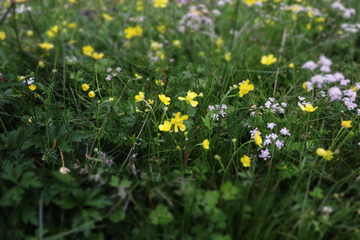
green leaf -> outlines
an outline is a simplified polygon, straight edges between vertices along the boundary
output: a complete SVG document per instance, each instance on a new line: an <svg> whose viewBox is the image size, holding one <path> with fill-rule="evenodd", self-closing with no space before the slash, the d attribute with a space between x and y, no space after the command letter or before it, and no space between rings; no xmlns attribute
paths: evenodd
<svg viewBox="0 0 360 240"><path fill-rule="evenodd" d="M206 191L206 193L202 196L201 197L201 201L200 199L199 204L203 206L206 212L208 212L215 208L216 204L218 203L219 197L220 196L219 192L214 190L215 191Z"/></svg>
<svg viewBox="0 0 360 240"><path fill-rule="evenodd" d="M118 187L119 185L119 178L115 176L112 176L111 179L110 184L109 182L110 186L114 187Z"/></svg>
<svg viewBox="0 0 360 240"><path fill-rule="evenodd" d="M123 209L119 208L110 216L110 220L115 223L119 223L118 222L123 220L125 219L125 215L122 210Z"/></svg>
<svg viewBox="0 0 360 240"><path fill-rule="evenodd" d="M235 186L234 187L230 181L227 182L222 184L220 190L222 193L222 195L223 199L227 200L231 200L235 199L237 192L238 194L239 189Z"/></svg>
<svg viewBox="0 0 360 240"><path fill-rule="evenodd" d="M151 211L149 217L152 224L157 225L165 225L169 223L174 220L174 218L170 211L169 213L168 207L160 203L156 208L155 210Z"/></svg>
<svg viewBox="0 0 360 240"><path fill-rule="evenodd" d="M315 187L313 191L309 192L309 195L315 198L317 198L322 199L323 197L323 193L322 189L321 189L317 187Z"/></svg>

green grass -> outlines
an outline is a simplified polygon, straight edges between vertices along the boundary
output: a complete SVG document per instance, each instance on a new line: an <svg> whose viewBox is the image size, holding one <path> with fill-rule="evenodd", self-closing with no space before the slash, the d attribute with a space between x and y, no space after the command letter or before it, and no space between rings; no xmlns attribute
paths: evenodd
<svg viewBox="0 0 360 240"><path fill-rule="evenodd" d="M358 239L360 235L359 171L360 141L359 127L360 103L357 97L359 68L359 35L343 28L345 24L356 24L360 21L356 14L344 19L344 12L333 8L333 1L266 1L259 5L246 6L245 1L234 0L230 3L218 1L193 1L184 5L172 0L163 8L156 8L153 1L51 1L27 1L23 3L2 2L3 13L0 22L0 167L0 239L274 239ZM322 56L331 61L330 72L321 72ZM342 1L345 8L355 7L358 13L360 8L355 0ZM301 67L310 59L319 65L314 71ZM330 81L334 73L341 73L348 81ZM333 87L338 87L339 100L330 101ZM262 64L261 58L274 54L276 61ZM316 110L312 112L302 110L299 105L311 104ZM254 136L257 130L263 142ZM303 88L304 81L308 84L309 91Z"/></svg>

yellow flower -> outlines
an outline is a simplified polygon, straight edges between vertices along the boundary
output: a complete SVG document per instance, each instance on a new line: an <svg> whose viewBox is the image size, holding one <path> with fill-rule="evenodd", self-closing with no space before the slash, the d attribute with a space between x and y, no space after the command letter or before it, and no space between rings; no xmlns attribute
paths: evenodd
<svg viewBox="0 0 360 240"><path fill-rule="evenodd" d="M170 130L172 125L169 121L164 121L164 124L160 124L159 126L159 130L161 131L165 131L166 132Z"/></svg>
<svg viewBox="0 0 360 240"><path fill-rule="evenodd" d="M209 149L209 140L207 139L205 139L202 143L203 148L205 149Z"/></svg>
<svg viewBox="0 0 360 240"><path fill-rule="evenodd" d="M103 13L103 18L107 21L112 21L114 18L105 13Z"/></svg>
<svg viewBox="0 0 360 240"><path fill-rule="evenodd" d="M0 40L4 40L6 37L6 36L5 32L1 31L0 32Z"/></svg>
<svg viewBox="0 0 360 240"><path fill-rule="evenodd" d="M154 100L148 99L148 102L150 105L154 103Z"/></svg>
<svg viewBox="0 0 360 240"><path fill-rule="evenodd" d="M31 30L29 30L28 32L27 30L27 35L28 37L32 37L34 34L35 33Z"/></svg>
<svg viewBox="0 0 360 240"><path fill-rule="evenodd" d="M259 134L259 131L256 131L256 133L254 137L255 141L256 144L260 147L262 147L261 143L262 145L262 139Z"/></svg>
<svg viewBox="0 0 360 240"><path fill-rule="evenodd" d="M179 40L175 40L171 43L176 47L181 48L181 42Z"/></svg>
<svg viewBox="0 0 360 240"><path fill-rule="evenodd" d="M77 3L77 0L67 0L71 3Z"/></svg>
<svg viewBox="0 0 360 240"><path fill-rule="evenodd" d="M103 58L104 54L102 53L98 53L94 52L92 55L93 58L97 60L99 60Z"/></svg>
<svg viewBox="0 0 360 240"><path fill-rule="evenodd" d="M141 36L143 32L143 29L141 27L137 26L133 27L129 27L124 30L125 36L125 38L129 39L136 36Z"/></svg>
<svg viewBox="0 0 360 240"><path fill-rule="evenodd" d="M52 27L51 26L50 30L49 30L45 33L51 38L55 37L57 34L59 30L59 27L56 25Z"/></svg>
<svg viewBox="0 0 360 240"><path fill-rule="evenodd" d="M244 167L250 167L250 158L248 156L244 155L242 155L244 156L240 159Z"/></svg>
<svg viewBox="0 0 360 240"><path fill-rule="evenodd" d="M111 102L114 101L114 98L110 97L112 98L109 98L110 103Z"/></svg>
<svg viewBox="0 0 360 240"><path fill-rule="evenodd" d="M225 59L228 63L231 59L231 52L227 52L224 56Z"/></svg>
<svg viewBox="0 0 360 240"><path fill-rule="evenodd" d="M262 56L261 60L261 64L267 65L271 65L273 63L277 61L277 58L274 57L274 55L270 54L267 56Z"/></svg>
<svg viewBox="0 0 360 240"><path fill-rule="evenodd" d="M254 90L254 86L253 84L249 84L249 80L247 79L246 81L240 84L239 89L239 96L242 97L250 91Z"/></svg>
<svg viewBox="0 0 360 240"><path fill-rule="evenodd" d="M45 63L43 61L39 61L38 64L39 67L44 68L45 67Z"/></svg>
<svg viewBox="0 0 360 240"><path fill-rule="evenodd" d="M318 107L315 108L311 105L313 104L306 104L305 108L302 104L300 107L303 111L310 112L314 112Z"/></svg>
<svg viewBox="0 0 360 240"><path fill-rule="evenodd" d="M306 25L306 29L310 30L312 27L313 26L309 23L307 24Z"/></svg>
<svg viewBox="0 0 360 240"><path fill-rule="evenodd" d="M155 80L156 85L157 85L161 86L165 84L160 80Z"/></svg>
<svg viewBox="0 0 360 240"><path fill-rule="evenodd" d="M138 1L136 5L137 5L136 8L137 11L142 11L144 9L143 2L142 1Z"/></svg>
<svg viewBox="0 0 360 240"><path fill-rule="evenodd" d="M38 46L43 49L47 51L48 51L54 47L54 45L50 43L45 42L43 43L39 43Z"/></svg>
<svg viewBox="0 0 360 240"><path fill-rule="evenodd" d="M161 44L155 41L151 41L151 49L155 51L161 48L163 46Z"/></svg>
<svg viewBox="0 0 360 240"><path fill-rule="evenodd" d="M257 0L245 0L245 4L249 6L253 5L253 3L254 5Z"/></svg>
<svg viewBox="0 0 360 240"><path fill-rule="evenodd" d="M139 94L135 96L135 102L139 102L144 100L144 93L143 92L139 92Z"/></svg>
<svg viewBox="0 0 360 240"><path fill-rule="evenodd" d="M94 51L94 49L89 45L85 46L82 47L83 54L90 56L91 56Z"/></svg>
<svg viewBox="0 0 360 240"><path fill-rule="evenodd" d="M342 117L341 120L341 125L345 128L350 128L353 126L351 125L352 121L351 120L347 121L343 121Z"/></svg>
<svg viewBox="0 0 360 240"><path fill-rule="evenodd" d="M89 97L93 98L95 96L95 92L94 91L90 91L88 94Z"/></svg>
<svg viewBox="0 0 360 240"><path fill-rule="evenodd" d="M158 96L161 101L166 105L169 105L171 100L171 98L169 97L167 97L163 94L159 94Z"/></svg>
<svg viewBox="0 0 360 240"><path fill-rule="evenodd" d="M160 58L160 59L164 59L165 57L164 53L161 51L157 51L156 54L156 56Z"/></svg>
<svg viewBox="0 0 360 240"><path fill-rule="evenodd" d="M168 2L168 0L153 0L154 7L159 8L165 8Z"/></svg>
<svg viewBox="0 0 360 240"><path fill-rule="evenodd" d="M198 96L202 98L204 97L204 94L201 92Z"/></svg>
<svg viewBox="0 0 360 240"><path fill-rule="evenodd" d="M316 154L323 157L324 159L329 161L333 159L333 152L329 150L324 150L323 148L319 148L316 150Z"/></svg>
<svg viewBox="0 0 360 240"><path fill-rule="evenodd" d="M186 100L186 102L191 104L192 107L196 107L198 103L198 102L193 100L196 96L197 98L197 93L193 92L191 92L190 89L187 93L187 95L184 99L184 97L179 97L177 98L181 101Z"/></svg>
<svg viewBox="0 0 360 240"><path fill-rule="evenodd" d="M135 77L138 79L142 79L143 77L139 75L136 73L135 72Z"/></svg>
<svg viewBox="0 0 360 240"><path fill-rule="evenodd" d="M171 124L175 124L174 125L175 132L178 132L178 128L180 128L180 131L184 131L186 130L186 126L183 123L184 120L188 119L188 117L189 116L185 115L181 117L180 116L181 113L179 112L174 116L176 117L171 119Z"/></svg>
<svg viewBox="0 0 360 240"><path fill-rule="evenodd" d="M292 63L290 63L289 66L289 68L294 68L296 66Z"/></svg>
<svg viewBox="0 0 360 240"><path fill-rule="evenodd" d="M17 3L26 2L28 0L16 0Z"/></svg>
<svg viewBox="0 0 360 240"><path fill-rule="evenodd" d="M224 43L224 41L222 37L219 37L216 42L217 49L218 48L220 48Z"/></svg>
<svg viewBox="0 0 360 240"><path fill-rule="evenodd" d="M162 34L164 34L166 30L166 25L160 25L156 27L158 31Z"/></svg>
<svg viewBox="0 0 360 240"><path fill-rule="evenodd" d="M75 23L70 23L69 22L68 27L71 28L75 29L77 26L77 24Z"/></svg>
<svg viewBox="0 0 360 240"><path fill-rule="evenodd" d="M325 20L325 18L323 17L317 17L315 20L315 22L324 22Z"/></svg>
<svg viewBox="0 0 360 240"><path fill-rule="evenodd" d="M36 85L32 84L27 87L32 91L35 91L36 89Z"/></svg>
<svg viewBox="0 0 360 240"><path fill-rule="evenodd" d="M89 89L89 85L87 84L82 84L82 87L83 91L87 91Z"/></svg>

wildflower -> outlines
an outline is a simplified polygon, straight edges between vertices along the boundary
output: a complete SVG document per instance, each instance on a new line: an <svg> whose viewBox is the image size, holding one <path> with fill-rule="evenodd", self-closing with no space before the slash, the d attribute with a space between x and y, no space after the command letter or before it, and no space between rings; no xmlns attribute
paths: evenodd
<svg viewBox="0 0 360 240"><path fill-rule="evenodd" d="M169 121L165 121L164 124L160 124L159 126L159 130L161 131L165 131L166 132L170 130L172 125Z"/></svg>
<svg viewBox="0 0 360 240"><path fill-rule="evenodd" d="M137 11L142 11L144 7L143 6L143 2L142 1L138 1L136 5L137 5L136 8Z"/></svg>
<svg viewBox="0 0 360 240"><path fill-rule="evenodd" d="M256 3L256 0L245 0L245 4L249 6L250 6Z"/></svg>
<svg viewBox="0 0 360 240"><path fill-rule="evenodd" d="M248 156L244 155L242 155L244 156L240 159L244 167L250 167L250 158Z"/></svg>
<svg viewBox="0 0 360 240"><path fill-rule="evenodd" d="M135 102L139 102L144 100L144 93L143 92L139 92L139 94L135 96Z"/></svg>
<svg viewBox="0 0 360 240"><path fill-rule="evenodd" d="M82 47L83 54L90 56L91 56L94 51L94 49L89 45L85 46Z"/></svg>
<svg viewBox="0 0 360 240"><path fill-rule="evenodd" d="M161 51L157 51L156 54L157 57L161 59L164 59L165 58L165 54Z"/></svg>
<svg viewBox="0 0 360 240"><path fill-rule="evenodd" d="M186 130L186 126L183 123L183 121L188 119L188 117L189 116L185 115L181 117L180 116L181 113L179 111L177 114L176 112L175 118L172 118L171 120L171 124L175 124L174 125L175 132L178 132L178 128L180 128L180 131L184 131Z"/></svg>
<svg viewBox="0 0 360 240"><path fill-rule="evenodd" d="M209 140L207 139L205 139L202 143L203 148L205 149L209 149Z"/></svg>
<svg viewBox="0 0 360 240"><path fill-rule="evenodd" d="M157 8L165 8L168 2L168 0L153 0L154 7Z"/></svg>
<svg viewBox="0 0 360 240"><path fill-rule="evenodd" d="M261 154L259 156L260 158L264 158L264 160L266 160L271 157L270 154L269 150L267 149L263 150L261 150Z"/></svg>
<svg viewBox="0 0 360 240"><path fill-rule="evenodd" d="M70 23L69 22L68 27L71 28L75 29L77 26L77 24L75 23Z"/></svg>
<svg viewBox="0 0 360 240"><path fill-rule="evenodd" d="M217 48L220 48L224 43L224 41L222 37L221 37L217 39L216 44Z"/></svg>
<svg viewBox="0 0 360 240"><path fill-rule="evenodd" d="M283 127L280 131L281 134L291 136L290 132L289 131L289 130L284 127L284 129Z"/></svg>
<svg viewBox="0 0 360 240"><path fill-rule="evenodd" d="M231 59L231 52L227 52L224 56L224 58L228 63Z"/></svg>
<svg viewBox="0 0 360 240"><path fill-rule="evenodd" d="M292 63L290 63L289 66L289 68L294 68L296 66Z"/></svg>
<svg viewBox="0 0 360 240"><path fill-rule="evenodd" d="M35 91L36 89L36 85L32 84L27 87L32 91Z"/></svg>
<svg viewBox="0 0 360 240"><path fill-rule="evenodd" d="M38 46L43 49L47 51L48 51L54 47L54 45L50 43L45 42L43 43L39 43Z"/></svg>
<svg viewBox="0 0 360 240"><path fill-rule="evenodd" d="M135 77L138 79L142 79L143 77L139 75L136 73L135 72Z"/></svg>
<svg viewBox="0 0 360 240"><path fill-rule="evenodd" d="M176 47L181 48L181 42L179 40L175 40L171 43Z"/></svg>
<svg viewBox="0 0 360 240"><path fill-rule="evenodd" d="M323 148L319 148L316 150L316 154L323 157L324 159L329 161L333 159L333 152L330 150L324 150Z"/></svg>
<svg viewBox="0 0 360 240"><path fill-rule="evenodd" d="M242 97L250 91L254 90L254 86L253 84L249 84L249 80L247 80L249 79L245 80L245 82L241 83L239 87L239 96Z"/></svg>
<svg viewBox="0 0 360 240"><path fill-rule="evenodd" d="M259 134L259 131L256 131L256 134L254 135L255 143L260 147L262 147L261 143L262 145L262 139Z"/></svg>
<svg viewBox="0 0 360 240"><path fill-rule="evenodd" d="M301 68L310 69L311 71L315 70L318 66L314 61L308 61L304 63Z"/></svg>
<svg viewBox="0 0 360 240"><path fill-rule="evenodd" d="M103 58L104 54L102 53L98 53L94 52L92 55L93 58L97 60L99 60Z"/></svg>
<svg viewBox="0 0 360 240"><path fill-rule="evenodd" d="M43 61L39 61L38 64L39 67L44 68L45 67L45 63Z"/></svg>
<svg viewBox="0 0 360 240"><path fill-rule="evenodd" d="M166 25L160 25L156 27L157 31L158 31L162 34L164 34L166 30Z"/></svg>
<svg viewBox="0 0 360 240"><path fill-rule="evenodd" d="M177 98L181 101L186 100L186 102L191 104L192 107L196 107L198 103L198 101L196 101L192 100L196 97L197 97L197 93L193 92L190 91L190 89L187 93L187 95L184 99L184 97L179 97Z"/></svg>
<svg viewBox="0 0 360 240"><path fill-rule="evenodd" d="M156 85L161 86L165 84L160 80L155 80Z"/></svg>
<svg viewBox="0 0 360 240"><path fill-rule="evenodd" d="M27 35L28 37L32 37L34 34L35 33L31 30L29 30L28 32L27 30ZM0 39L1 39L1 38L0 37Z"/></svg>
<svg viewBox="0 0 360 240"><path fill-rule="evenodd" d="M306 104L305 108L303 105L300 105L300 108L304 111L309 112L313 112L319 107L315 107L315 108L311 105L313 104Z"/></svg>
<svg viewBox="0 0 360 240"><path fill-rule="evenodd" d="M271 54L267 56L262 56L261 61L262 64L266 65L270 65L278 60L276 59L278 58L273 57L275 56Z"/></svg>
<svg viewBox="0 0 360 240"><path fill-rule="evenodd" d="M109 98L110 103L111 102L114 101L114 98L110 97L112 98Z"/></svg>
<svg viewBox="0 0 360 240"><path fill-rule="evenodd" d="M82 84L82 87L83 91L87 91L89 89L89 85L87 84Z"/></svg>
<svg viewBox="0 0 360 240"><path fill-rule="evenodd" d="M71 171L69 169L65 167L61 167L59 170L59 172L65 175L69 172Z"/></svg>
<svg viewBox="0 0 360 240"><path fill-rule="evenodd" d="M50 37L48 38L52 38L56 36L59 30L59 28L56 24L55 26L51 27L51 29L47 31L46 30L46 34Z"/></svg>
<svg viewBox="0 0 360 240"><path fill-rule="evenodd" d="M107 21L112 21L114 18L105 13L103 13L103 18Z"/></svg>
<svg viewBox="0 0 360 240"><path fill-rule="evenodd" d="M167 97L163 94L159 94L158 96L161 101L166 105L169 105L171 100L170 97Z"/></svg>
<svg viewBox="0 0 360 240"><path fill-rule="evenodd" d="M330 101L338 100L342 100L342 92L339 87L335 86L331 88L328 91L329 96L331 97Z"/></svg>
<svg viewBox="0 0 360 240"><path fill-rule="evenodd" d="M90 91L88 94L88 96L92 98L95 97L95 92L94 91Z"/></svg>
<svg viewBox="0 0 360 240"><path fill-rule="evenodd" d="M6 36L5 32L1 31L0 32L0 39L1 41L5 39L6 37Z"/></svg>
<svg viewBox="0 0 360 240"><path fill-rule="evenodd" d="M342 117L341 120L341 125L345 128L350 128L353 126L351 125L352 121L351 120L347 121L343 121Z"/></svg>
<svg viewBox="0 0 360 240"><path fill-rule="evenodd" d="M276 147L280 150L284 145L284 141L280 140L277 140L275 143Z"/></svg>
<svg viewBox="0 0 360 240"><path fill-rule="evenodd" d="M274 123L267 123L267 127L271 129L271 130L277 125Z"/></svg>
<svg viewBox="0 0 360 240"><path fill-rule="evenodd" d="M137 26L133 27L129 27L124 30L125 36L125 38L129 39L136 36L141 36L143 32L143 29L141 27Z"/></svg>

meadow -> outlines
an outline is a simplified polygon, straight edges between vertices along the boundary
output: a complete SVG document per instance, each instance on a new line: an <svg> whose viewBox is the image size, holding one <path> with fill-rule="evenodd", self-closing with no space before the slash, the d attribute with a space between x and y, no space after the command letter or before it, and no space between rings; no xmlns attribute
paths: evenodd
<svg viewBox="0 0 360 240"><path fill-rule="evenodd" d="M360 102L356 92L360 89L359 71L360 63L360 4L356 0L116 0L2 0L0 9L0 239L181 239L185 240L278 239L360 239L360 137L359 128Z"/></svg>

